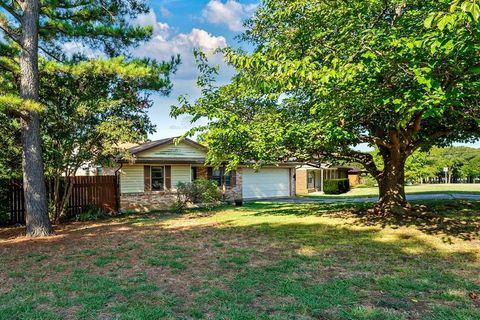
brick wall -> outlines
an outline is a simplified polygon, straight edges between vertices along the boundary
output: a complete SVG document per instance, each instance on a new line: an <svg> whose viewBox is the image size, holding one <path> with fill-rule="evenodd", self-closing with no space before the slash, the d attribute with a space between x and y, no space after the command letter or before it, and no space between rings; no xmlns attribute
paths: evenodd
<svg viewBox="0 0 480 320"><path fill-rule="evenodd" d="M120 197L120 207L122 211L148 212L149 211L162 210L171 208L171 207L177 198L176 192L169 192L151 191L153 192L129 193L122 193ZM240 167L236 172L236 185L233 187L224 187L222 191L224 194L224 201L232 201L242 198L242 170ZM207 179L208 172L206 167L198 167L197 174L199 179Z"/></svg>
<svg viewBox="0 0 480 320"><path fill-rule="evenodd" d="M153 192L131 193L125 193L121 194L120 199L120 205L121 211L127 211L144 212L167 209L170 208L176 199L177 195L173 192L159 192L151 191Z"/></svg>
<svg viewBox="0 0 480 320"><path fill-rule="evenodd" d="M296 193L299 194L306 194L308 193L307 184L307 170L296 170Z"/></svg>
<svg viewBox="0 0 480 320"><path fill-rule="evenodd" d="M296 170L295 168L291 168L290 171L290 196L292 197L296 196L296 183L297 177Z"/></svg>

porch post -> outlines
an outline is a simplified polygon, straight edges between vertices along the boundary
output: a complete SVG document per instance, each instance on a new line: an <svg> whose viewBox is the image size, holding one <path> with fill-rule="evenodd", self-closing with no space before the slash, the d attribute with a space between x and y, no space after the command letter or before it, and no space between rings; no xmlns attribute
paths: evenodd
<svg viewBox="0 0 480 320"><path fill-rule="evenodd" d="M321 168L321 181L320 186L320 190L323 194L324 186L324 170L325 169Z"/></svg>

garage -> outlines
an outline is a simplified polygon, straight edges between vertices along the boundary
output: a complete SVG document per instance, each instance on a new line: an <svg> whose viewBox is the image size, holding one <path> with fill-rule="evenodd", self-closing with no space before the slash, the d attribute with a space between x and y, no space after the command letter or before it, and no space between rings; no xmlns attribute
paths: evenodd
<svg viewBox="0 0 480 320"><path fill-rule="evenodd" d="M248 199L273 198L274 197L290 197L290 170L287 168L266 168L262 169L257 172L255 170L244 168L242 176L243 194L243 198Z"/></svg>

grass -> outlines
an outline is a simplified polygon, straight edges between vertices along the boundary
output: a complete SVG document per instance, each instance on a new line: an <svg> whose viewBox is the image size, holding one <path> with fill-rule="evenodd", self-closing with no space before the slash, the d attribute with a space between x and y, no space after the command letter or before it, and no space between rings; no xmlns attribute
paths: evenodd
<svg viewBox="0 0 480 320"><path fill-rule="evenodd" d="M197 212L179 216L163 214L137 215L96 222L78 222L62 226L53 238L33 240L18 236L19 229L0 229L0 319L480 319L480 301L474 297L480 293L480 201L437 201L424 203L428 209L401 219L374 217L362 214L363 204L297 204L253 203L240 208L226 207L210 212Z"/></svg>
<svg viewBox="0 0 480 320"><path fill-rule="evenodd" d="M446 194L476 194L480 195L480 184L425 184L423 185L405 186L406 193L411 195L418 194L435 194L439 193ZM301 195L305 197L320 198L346 198L369 197L378 197L378 187L358 187L351 190L351 191L345 194L337 195L327 195L319 193L313 193L306 195Z"/></svg>

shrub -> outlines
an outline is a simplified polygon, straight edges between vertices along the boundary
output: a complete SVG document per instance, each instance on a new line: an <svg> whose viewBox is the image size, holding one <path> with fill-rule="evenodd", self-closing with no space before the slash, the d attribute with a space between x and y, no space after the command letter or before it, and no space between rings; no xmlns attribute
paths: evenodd
<svg viewBox="0 0 480 320"><path fill-rule="evenodd" d="M177 184L177 200L173 205L172 209L176 211L182 211L186 208L188 203L201 204L210 207L216 204L221 201L222 197L222 193L215 181L212 181L203 179L199 179L189 183L183 183L181 182Z"/></svg>
<svg viewBox="0 0 480 320"><path fill-rule="evenodd" d="M347 179L333 179L331 180L325 180L324 183L324 187L323 189L325 194L340 194L348 192L350 189L349 180Z"/></svg>
<svg viewBox="0 0 480 320"><path fill-rule="evenodd" d="M76 220L79 221L93 221L105 219L111 216L109 215L100 209L96 207L92 206L90 206L87 208L81 213L76 216Z"/></svg>

